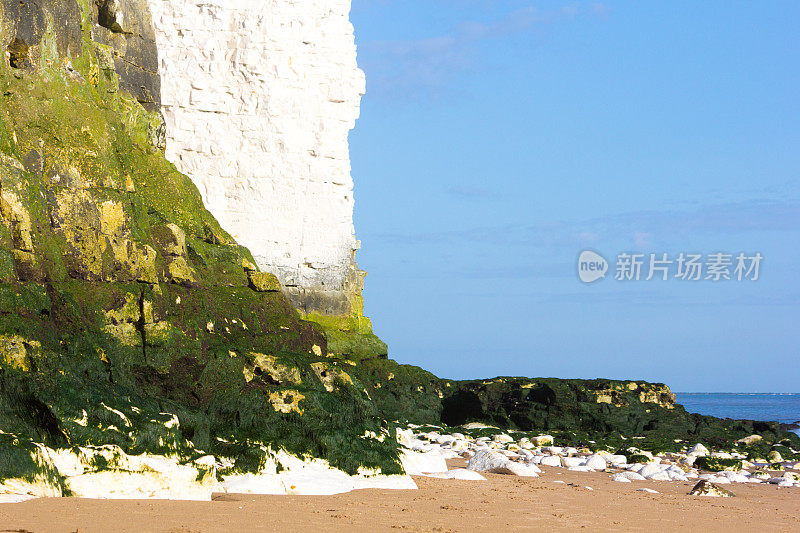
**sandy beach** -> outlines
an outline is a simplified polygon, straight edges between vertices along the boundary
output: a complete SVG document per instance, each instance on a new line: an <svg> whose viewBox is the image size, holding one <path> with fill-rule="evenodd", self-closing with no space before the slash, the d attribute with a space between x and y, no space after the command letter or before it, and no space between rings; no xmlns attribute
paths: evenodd
<svg viewBox="0 0 800 533"><path fill-rule="evenodd" d="M381 531L398 529L413 531L502 531L506 530L595 531L796 531L800 522L800 490L766 485L736 485L734 498L691 497L686 494L694 484L652 481L630 484L612 482L608 473L585 473L545 467L541 478L526 478L497 474L486 474L487 481L479 482L415 477L419 491L367 490L332 496L264 496L219 494L210 502L164 501L127 501L72 499L42 499L0 506L0 531L61 532L167 532L171 533L253 531ZM450 467L464 466L464 461L450 461ZM658 494L643 492L642 487L657 490Z"/></svg>

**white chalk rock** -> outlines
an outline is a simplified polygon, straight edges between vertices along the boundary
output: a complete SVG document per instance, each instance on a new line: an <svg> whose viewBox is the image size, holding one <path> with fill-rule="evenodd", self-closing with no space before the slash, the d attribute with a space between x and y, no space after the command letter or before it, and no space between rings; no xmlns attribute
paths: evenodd
<svg viewBox="0 0 800 533"><path fill-rule="evenodd" d="M562 467L561 461L561 457L553 455L554 456L545 456L541 458L540 464L545 466L558 467Z"/></svg>
<svg viewBox="0 0 800 533"><path fill-rule="evenodd" d="M645 488L639 488L638 491L645 492L652 494L659 494L659 492L653 489Z"/></svg>
<svg viewBox="0 0 800 533"><path fill-rule="evenodd" d="M538 477L539 469L534 465L528 465L521 463L511 461L506 457L496 452L488 451L480 451L468 462L467 469L478 472L488 472L502 474L511 474L524 477Z"/></svg>
<svg viewBox="0 0 800 533"><path fill-rule="evenodd" d="M377 475L373 472L359 470L359 474L351 476L340 470L331 467L327 461L320 459L303 460L280 450L276 455L277 462L283 467L277 475L285 490L285 494L296 495L333 495L361 489L381 489L412 490L417 488L412 478L407 475Z"/></svg>
<svg viewBox="0 0 800 533"><path fill-rule="evenodd" d="M282 495L286 494L285 488L278 477L276 473L246 473L226 476L222 476L222 482L216 486L216 491L220 492L240 494L275 495Z"/></svg>
<svg viewBox="0 0 800 533"><path fill-rule="evenodd" d="M542 471L536 464L531 462L524 463L535 472L538 473L542 473Z"/></svg>
<svg viewBox="0 0 800 533"><path fill-rule="evenodd" d="M503 455L495 451L487 450L480 450L468 462L467 469L478 472L494 472L499 469L504 469L507 463L511 463L509 459Z"/></svg>
<svg viewBox="0 0 800 533"><path fill-rule="evenodd" d="M417 452L409 450L404 450L400 457L402 465L408 475L419 475L427 473L439 473L446 472L448 469L445 459L440 452Z"/></svg>
<svg viewBox="0 0 800 533"><path fill-rule="evenodd" d="M584 466L586 462L584 458L578 457L561 457L561 462L563 467L568 468L580 466Z"/></svg>
<svg viewBox="0 0 800 533"><path fill-rule="evenodd" d="M700 456L707 456L710 452L703 444L697 443L687 452L691 455Z"/></svg>
<svg viewBox="0 0 800 533"><path fill-rule="evenodd" d="M460 469L447 470L447 472L431 474L427 474L428 477L431 477L443 479L470 480L477 481L484 481L487 479L477 472L466 469Z"/></svg>
<svg viewBox="0 0 800 533"><path fill-rule="evenodd" d="M590 456L586 459L585 466L594 470L604 470L608 467L606 461L600 454L595 454Z"/></svg>
<svg viewBox="0 0 800 533"><path fill-rule="evenodd" d="M644 481L646 478L638 473L630 471L622 472L615 475L615 477L623 477L631 481Z"/></svg>
<svg viewBox="0 0 800 533"><path fill-rule="evenodd" d="M626 477L621 475L622 474L617 474L612 477L612 480L616 482L620 482L631 483L632 481Z"/></svg>
<svg viewBox="0 0 800 533"><path fill-rule="evenodd" d="M525 459L529 461L533 459L534 457L534 453L527 449L523 449L521 450L520 451L520 455L524 457Z"/></svg>
<svg viewBox="0 0 800 533"><path fill-rule="evenodd" d="M404 447L409 449L413 447L415 441L413 432L411 429L403 430L397 427L396 432L396 439L399 444Z"/></svg>
<svg viewBox="0 0 800 533"><path fill-rule="evenodd" d="M518 445L523 449L527 450L531 450L536 448L536 445L531 442L528 438L523 438L519 440Z"/></svg>
<svg viewBox="0 0 800 533"><path fill-rule="evenodd" d="M456 441L455 437L454 437L450 435L442 435L435 439L435 443L436 442L441 445L450 444Z"/></svg>
<svg viewBox="0 0 800 533"><path fill-rule="evenodd" d="M652 463L648 463L642 468L637 472L645 478L649 479L654 475L663 471L660 465Z"/></svg>
<svg viewBox="0 0 800 533"><path fill-rule="evenodd" d="M531 465L515 462L509 462L505 468L511 473L517 476L522 477L539 477L540 470L535 465Z"/></svg>
<svg viewBox="0 0 800 533"><path fill-rule="evenodd" d="M723 459L733 459L734 457L732 454L724 452L716 452L709 455L712 457Z"/></svg>
<svg viewBox="0 0 800 533"><path fill-rule="evenodd" d="M460 452L455 451L451 449L442 449L440 453L442 453L441 454L445 460L452 459L460 458L461 456Z"/></svg>

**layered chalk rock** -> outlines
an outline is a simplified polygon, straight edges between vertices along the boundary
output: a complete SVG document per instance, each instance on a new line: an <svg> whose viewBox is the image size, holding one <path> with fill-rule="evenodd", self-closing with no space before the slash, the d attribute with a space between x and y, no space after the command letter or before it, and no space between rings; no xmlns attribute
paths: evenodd
<svg viewBox="0 0 800 533"><path fill-rule="evenodd" d="M328 335L330 352L360 360L387 356L387 346L373 334L371 322L365 317L362 290L365 275L354 262L359 243L354 237L353 216L354 200L347 135L354 126L365 89L364 73L357 66L353 28L349 21L350 0L147 0L153 13L162 87L162 108L166 123L166 157L197 184L206 206L238 242L250 248L260 269L277 275L280 283L269 290L283 290L304 318L318 322ZM251 278L257 288L261 279Z"/></svg>
<svg viewBox="0 0 800 533"><path fill-rule="evenodd" d="M260 267L278 275L301 306L335 315L350 312L346 292L358 244L353 229L353 183L350 173L348 134L354 126L365 85L364 73L357 67L353 28L349 21L350 0L236 0L148 0L154 16L163 90L163 110L167 125L167 156L198 185L205 203L234 237L252 251Z"/></svg>

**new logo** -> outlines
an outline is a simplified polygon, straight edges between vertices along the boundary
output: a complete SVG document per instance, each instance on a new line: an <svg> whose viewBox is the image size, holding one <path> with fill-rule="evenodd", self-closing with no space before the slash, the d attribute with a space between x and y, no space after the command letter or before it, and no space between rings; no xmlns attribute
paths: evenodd
<svg viewBox="0 0 800 533"><path fill-rule="evenodd" d="M603 278L608 270L608 263L604 257L593 251L589 250L585 250L580 255L578 259L578 275L580 280L585 283L592 283Z"/></svg>

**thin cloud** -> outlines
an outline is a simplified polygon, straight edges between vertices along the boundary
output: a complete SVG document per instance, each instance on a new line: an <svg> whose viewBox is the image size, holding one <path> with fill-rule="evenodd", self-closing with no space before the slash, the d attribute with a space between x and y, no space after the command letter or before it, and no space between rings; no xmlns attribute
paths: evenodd
<svg viewBox="0 0 800 533"><path fill-rule="evenodd" d="M562 221L533 224L512 224L476 227L462 230L400 234L376 234L369 237L374 245L405 245L455 243L465 241L490 243L494 245L517 245L531 247L591 246L600 242L628 239L632 246L644 247L649 243L702 234L737 234L754 231L796 231L800 226L800 200L757 200L725 203L701 206L695 209L645 210L582 220Z"/></svg>
<svg viewBox="0 0 800 533"><path fill-rule="evenodd" d="M512 11L500 20L495 22L465 21L444 34L423 39L396 41L373 41L359 45L359 62L368 75L368 93L372 96L406 100L410 98L433 97L441 95L447 83L458 75L478 67L480 63L480 43L490 40L498 40L529 32L536 28L585 15L604 17L608 12L602 4L594 3L585 8L567 6L554 10L544 10L531 6Z"/></svg>
<svg viewBox="0 0 800 533"><path fill-rule="evenodd" d="M445 189L445 194L452 197L464 200L472 200L481 201L499 199L501 196L499 192L495 189L479 187L463 186L453 186Z"/></svg>

